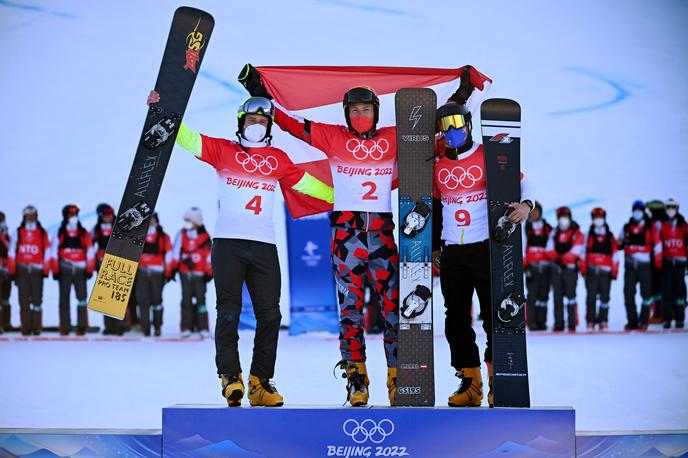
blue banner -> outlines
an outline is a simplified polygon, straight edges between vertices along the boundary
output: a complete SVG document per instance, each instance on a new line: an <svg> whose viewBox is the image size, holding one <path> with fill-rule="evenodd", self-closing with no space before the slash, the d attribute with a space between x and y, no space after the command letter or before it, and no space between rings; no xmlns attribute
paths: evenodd
<svg viewBox="0 0 688 458"><path fill-rule="evenodd" d="M328 212L295 220L287 217L288 260L290 284L290 335L313 331L325 331L337 333L339 325L335 288L330 255L330 240L331 232Z"/></svg>
<svg viewBox="0 0 688 458"><path fill-rule="evenodd" d="M101 433L96 430L87 433L65 430L65 433L43 433L38 430L17 430L5 433L0 429L0 457L7 457L72 458L116 457L147 458L160 457L162 453L162 439L158 429L150 434L130 434L126 431L119 431L115 433Z"/></svg>
<svg viewBox="0 0 688 458"><path fill-rule="evenodd" d="M177 406L163 409L163 457L200 457L223 456L262 457L346 457L429 457L486 456L570 457L575 455L575 411L569 408L502 409L406 408L328 408L324 407L304 408L254 409L201 406Z"/></svg>

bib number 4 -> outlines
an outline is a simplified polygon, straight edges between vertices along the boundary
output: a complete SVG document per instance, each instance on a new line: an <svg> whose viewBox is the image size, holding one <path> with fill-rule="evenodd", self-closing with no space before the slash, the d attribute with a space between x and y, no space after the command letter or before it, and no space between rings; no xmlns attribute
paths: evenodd
<svg viewBox="0 0 688 458"><path fill-rule="evenodd" d="M261 202L262 204L262 196L258 195L256 195L246 204L245 209L249 210L254 212L254 214L259 215L262 211Z"/></svg>

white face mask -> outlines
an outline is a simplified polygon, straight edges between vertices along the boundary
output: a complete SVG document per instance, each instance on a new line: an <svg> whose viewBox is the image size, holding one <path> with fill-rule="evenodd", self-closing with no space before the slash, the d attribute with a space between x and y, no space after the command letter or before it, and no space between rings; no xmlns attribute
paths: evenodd
<svg viewBox="0 0 688 458"><path fill-rule="evenodd" d="M35 230L36 228L36 223L34 222L28 222L25 224L25 228L28 230Z"/></svg>
<svg viewBox="0 0 688 458"><path fill-rule="evenodd" d="M677 212L677 210L672 208L671 209L667 209L666 212L667 216L672 219L676 216Z"/></svg>
<svg viewBox="0 0 688 458"><path fill-rule="evenodd" d="M569 228L571 220L567 217L561 217L559 218L558 219L558 223L559 227L563 230L567 230Z"/></svg>
<svg viewBox="0 0 688 458"><path fill-rule="evenodd" d="M544 226L544 224L542 220L536 220L538 221L533 221L532 224L533 229L539 230L540 229Z"/></svg>
<svg viewBox="0 0 688 458"><path fill-rule="evenodd" d="M193 229L193 224L190 222L189 221L185 221L183 225L183 228L187 230L189 230Z"/></svg>
<svg viewBox="0 0 688 458"><path fill-rule="evenodd" d="M76 216L72 216L68 218L68 224L71 226L76 226L78 223L78 217Z"/></svg>
<svg viewBox="0 0 688 458"><path fill-rule="evenodd" d="M593 219L593 225L597 227L601 227L604 226L605 220L602 218L597 218Z"/></svg>
<svg viewBox="0 0 688 458"><path fill-rule="evenodd" d="M157 228L156 226L149 226L148 230L148 234L154 234L156 232Z"/></svg>
<svg viewBox="0 0 688 458"><path fill-rule="evenodd" d="M252 124L244 128L243 137L250 142L257 143L263 141L265 137L267 130L265 125L259 124Z"/></svg>
<svg viewBox="0 0 688 458"><path fill-rule="evenodd" d="M633 213L633 219L637 220L635 221L640 221L642 220L644 216L644 212L641 210L634 210Z"/></svg>

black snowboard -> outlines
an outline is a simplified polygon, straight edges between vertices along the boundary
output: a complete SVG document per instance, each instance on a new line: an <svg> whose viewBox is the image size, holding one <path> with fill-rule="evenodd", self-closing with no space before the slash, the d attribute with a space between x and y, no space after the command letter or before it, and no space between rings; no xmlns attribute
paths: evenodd
<svg viewBox="0 0 688 458"><path fill-rule="evenodd" d="M180 7L175 12L155 87L161 98L161 102L149 107L143 130L110 239L89 301L88 308L119 319L124 317L150 220L155 207L177 133L203 59L215 21L209 14L195 8Z"/></svg>
<svg viewBox="0 0 688 458"><path fill-rule="evenodd" d="M424 88L400 89L395 96L397 136L399 199L399 299L400 303L397 387L397 406L434 406L435 401L434 386L432 288L432 202L434 163L434 147L436 96L433 90Z"/></svg>
<svg viewBox="0 0 688 458"><path fill-rule="evenodd" d="M520 106L514 101L506 99L489 99L481 105L481 119L489 208L492 306L493 314L492 348L493 358L493 391L495 407L530 407L526 346L525 305L522 257L521 227L511 225L506 219L508 204L512 202L520 202Z"/></svg>

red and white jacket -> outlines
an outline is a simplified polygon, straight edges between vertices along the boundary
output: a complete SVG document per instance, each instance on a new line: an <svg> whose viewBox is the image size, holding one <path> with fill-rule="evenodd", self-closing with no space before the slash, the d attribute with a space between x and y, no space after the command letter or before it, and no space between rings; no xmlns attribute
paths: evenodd
<svg viewBox="0 0 688 458"><path fill-rule="evenodd" d="M0 226L0 272L8 272L8 253L9 249L10 239L6 226L4 224Z"/></svg>
<svg viewBox="0 0 688 458"><path fill-rule="evenodd" d="M550 260L547 254L547 245L552 229L551 225L542 219L535 224L529 220L525 223L526 244L525 255L523 261L523 266L525 269L528 265L535 264L540 264L544 263L549 264Z"/></svg>
<svg viewBox="0 0 688 458"><path fill-rule="evenodd" d="M153 227L149 227L146 237L145 242L139 264L140 267L154 271L164 272L168 275L171 275L172 263L172 246L170 238L163 230L160 225Z"/></svg>
<svg viewBox="0 0 688 458"><path fill-rule="evenodd" d="M67 225L61 226L56 232L51 243L51 266L53 274L58 274L60 271L60 264L64 263L76 268L85 269L87 274L92 274L95 269L95 259L92 238L88 231L80 225L74 227Z"/></svg>
<svg viewBox="0 0 688 458"><path fill-rule="evenodd" d="M594 268L609 272L614 280L617 276L619 267L618 254L618 244L616 239L609 229L606 224L601 227L602 231L598 232L596 226L589 229L584 247L584 261L580 263L581 274L586 275L588 271Z"/></svg>
<svg viewBox="0 0 688 458"><path fill-rule="evenodd" d="M442 218L441 239L446 245L457 244L468 244L480 242L489 239L489 231L486 177L484 161L484 152L482 144L474 143L471 149L459 155L457 159L449 159L443 153L445 149L444 141L437 141L436 146L436 158L434 170L434 197L442 201ZM521 200L534 200L524 174L521 171Z"/></svg>
<svg viewBox="0 0 688 458"><path fill-rule="evenodd" d="M175 237L171 258L171 270L177 270L181 273L191 273L195 275L205 275L212 276L211 258L211 247L212 243L209 235L203 227L198 230L193 230L181 229Z"/></svg>
<svg viewBox="0 0 688 458"><path fill-rule="evenodd" d="M662 245L662 253L663 259L670 261L687 261L688 226L683 216L679 214L672 220L666 220L662 221L660 226L659 235Z"/></svg>
<svg viewBox="0 0 688 458"><path fill-rule="evenodd" d="M362 139L345 126L321 123L307 120L287 112L276 103L275 121L279 127L323 152L328 157L333 182L335 211L391 212L391 193L396 172L397 149L396 140L396 127L384 127L377 129L376 135L369 139Z"/></svg>
<svg viewBox="0 0 688 458"><path fill-rule="evenodd" d="M16 274L17 265L20 264L42 270L44 275L48 275L50 268L50 241L47 232L40 224L36 224L35 229L30 230L23 224L17 228L15 235L10 238L10 244L8 254L8 268L11 275Z"/></svg>
<svg viewBox="0 0 688 458"><path fill-rule="evenodd" d="M95 225L91 233L91 234L96 251L95 253L97 264L101 262L104 257L105 252L109 238L112 232L113 224L107 223L101 223Z"/></svg>
<svg viewBox="0 0 688 458"><path fill-rule="evenodd" d="M653 224L644 219L639 222L631 218L623 227L618 239L619 245L624 250L626 262L650 263L653 257L656 268L661 268L662 262L662 244L659 235L659 224Z"/></svg>
<svg viewBox="0 0 688 458"><path fill-rule="evenodd" d="M562 267L575 268L579 260L582 256L584 248L584 237L579 228L578 224L572 221L570 228L564 231L557 226L552 232L548 241L547 248L547 252L549 259Z"/></svg>

